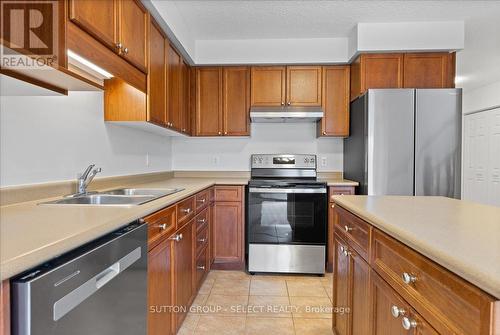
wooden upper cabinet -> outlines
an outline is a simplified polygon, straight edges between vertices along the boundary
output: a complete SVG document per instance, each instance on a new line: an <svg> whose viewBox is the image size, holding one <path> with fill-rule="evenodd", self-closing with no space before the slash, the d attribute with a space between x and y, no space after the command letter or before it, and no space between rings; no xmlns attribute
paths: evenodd
<svg viewBox="0 0 500 335"><path fill-rule="evenodd" d="M190 101L189 97L190 81L190 66L183 61L181 63L181 95L180 99L181 109L181 132L189 134L191 131L191 124Z"/></svg>
<svg viewBox="0 0 500 335"><path fill-rule="evenodd" d="M99 40L111 48L116 48L116 43L118 42L117 7L118 3L114 0L102 1L104 0L69 0L69 19L79 27Z"/></svg>
<svg viewBox="0 0 500 335"><path fill-rule="evenodd" d="M148 13L146 10L138 0L119 0L119 42L121 46L120 54L129 61L143 71L147 70L146 69L147 49L146 45L147 37L147 23Z"/></svg>
<svg viewBox="0 0 500 335"><path fill-rule="evenodd" d="M274 67L251 67L251 106L281 106L285 104L286 96L286 67L282 66L278 66Z"/></svg>
<svg viewBox="0 0 500 335"><path fill-rule="evenodd" d="M318 136L339 136L344 137L349 136L349 111L350 101L349 97L350 85L350 66L323 66L322 103L324 116L318 124Z"/></svg>
<svg viewBox="0 0 500 335"><path fill-rule="evenodd" d="M182 61L181 57L175 49L169 44L167 46L167 125L168 125L180 131L182 118L180 97L181 99L181 65Z"/></svg>
<svg viewBox="0 0 500 335"><path fill-rule="evenodd" d="M322 66L288 66L286 71L287 75L287 85L286 95L287 97L286 104L293 106L321 106L322 102Z"/></svg>
<svg viewBox="0 0 500 335"><path fill-rule="evenodd" d="M162 32L155 22L151 18L150 28L149 51L148 85L148 121L161 125L166 125L166 69L165 46L165 38Z"/></svg>
<svg viewBox="0 0 500 335"><path fill-rule="evenodd" d="M221 130L222 126L222 72L220 67L202 67L196 69L196 125L195 134L198 136L212 136L223 135Z"/></svg>
<svg viewBox="0 0 500 335"><path fill-rule="evenodd" d="M403 87L403 54L397 53L392 54L362 54L354 61L351 67L351 100L353 100L360 95L364 93L367 89L384 88L399 88Z"/></svg>
<svg viewBox="0 0 500 335"><path fill-rule="evenodd" d="M404 88L454 88L455 66L455 53L409 53L404 55Z"/></svg>
<svg viewBox="0 0 500 335"><path fill-rule="evenodd" d="M223 70L223 106L224 135L245 136L250 135L249 113L250 91L250 71L248 67L225 67Z"/></svg>

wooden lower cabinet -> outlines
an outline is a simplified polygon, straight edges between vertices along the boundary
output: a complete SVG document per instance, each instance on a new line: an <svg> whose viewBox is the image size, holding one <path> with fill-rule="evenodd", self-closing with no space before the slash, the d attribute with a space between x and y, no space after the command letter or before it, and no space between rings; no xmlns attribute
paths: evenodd
<svg viewBox="0 0 500 335"><path fill-rule="evenodd" d="M148 252L148 304L149 308L148 315L148 335L166 335L173 334L172 313L167 307L173 306L173 297L172 293L173 283L173 252L172 254L173 240L166 239Z"/></svg>
<svg viewBox="0 0 500 335"><path fill-rule="evenodd" d="M360 256L353 251L349 249L348 245L339 235L335 234L334 239L335 262L333 286L333 305L334 309L333 318L333 325L337 332L337 335L347 335L368 334L369 326L369 290L370 266Z"/></svg>
<svg viewBox="0 0 500 335"><path fill-rule="evenodd" d="M437 335L438 333L420 316L382 279L371 269L371 273L372 279L370 283L371 295L371 301L370 305L372 309L371 314L373 318L371 335L398 335L403 334L426 335ZM360 332L352 334L368 334L368 332Z"/></svg>
<svg viewBox="0 0 500 335"><path fill-rule="evenodd" d="M174 286L175 306L182 309L186 309L186 311L180 311L175 314L175 329L178 330L186 316L194 295L193 284L192 286L193 270L193 237L194 229L193 220L191 220L174 235L174 254L175 262L174 281L173 288Z"/></svg>
<svg viewBox="0 0 500 335"><path fill-rule="evenodd" d="M240 270L244 268L244 256L243 252L244 244L243 226L244 218L244 212L243 205L244 203L243 186L217 186L215 189L215 203L213 217L213 230L212 234L213 240L213 251L214 263L211 268L220 269L227 269ZM225 201L218 201L223 198Z"/></svg>

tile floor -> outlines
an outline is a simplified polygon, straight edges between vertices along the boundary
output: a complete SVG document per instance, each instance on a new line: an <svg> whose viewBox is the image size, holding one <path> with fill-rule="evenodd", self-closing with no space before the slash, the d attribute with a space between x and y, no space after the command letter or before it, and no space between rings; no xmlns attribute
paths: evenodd
<svg viewBox="0 0 500 335"><path fill-rule="evenodd" d="M211 271L200 290L178 335L196 335L200 334L221 335L264 335L268 334L279 335L331 335L332 277L329 273L325 277L309 276L249 275L243 272L233 271Z"/></svg>

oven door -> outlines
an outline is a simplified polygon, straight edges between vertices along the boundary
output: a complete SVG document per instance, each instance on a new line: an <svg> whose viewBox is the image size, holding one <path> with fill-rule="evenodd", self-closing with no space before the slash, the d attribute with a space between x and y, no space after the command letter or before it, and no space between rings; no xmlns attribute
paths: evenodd
<svg viewBox="0 0 500 335"><path fill-rule="evenodd" d="M285 187L276 188L272 187L249 187L248 200L247 242L251 244L287 244L326 245L327 199L326 186L316 187L289 188Z"/></svg>

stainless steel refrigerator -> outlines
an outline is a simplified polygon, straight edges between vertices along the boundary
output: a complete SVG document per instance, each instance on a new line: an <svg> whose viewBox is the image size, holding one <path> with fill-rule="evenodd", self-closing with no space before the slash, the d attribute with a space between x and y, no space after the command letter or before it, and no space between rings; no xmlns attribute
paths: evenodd
<svg viewBox="0 0 500 335"><path fill-rule="evenodd" d="M352 102L350 113L350 136L344 140L344 177L359 182L359 194L372 195L430 195L460 198L461 188L462 94L461 89L372 89Z"/></svg>

